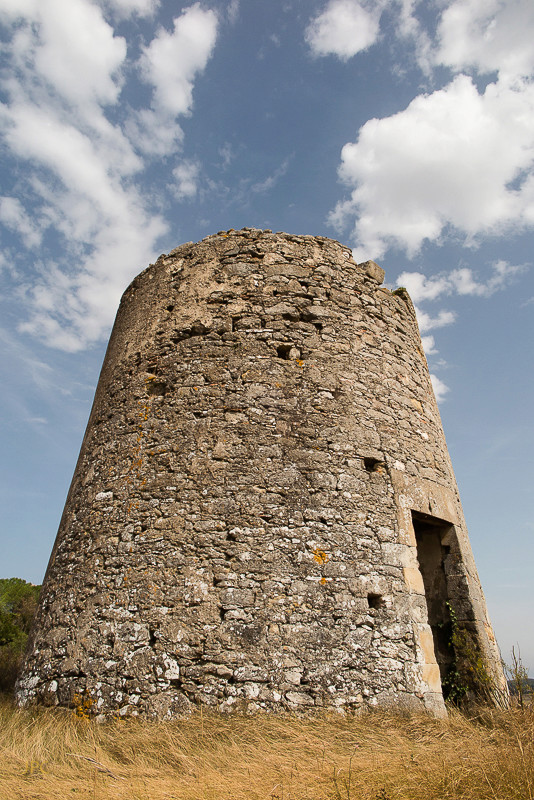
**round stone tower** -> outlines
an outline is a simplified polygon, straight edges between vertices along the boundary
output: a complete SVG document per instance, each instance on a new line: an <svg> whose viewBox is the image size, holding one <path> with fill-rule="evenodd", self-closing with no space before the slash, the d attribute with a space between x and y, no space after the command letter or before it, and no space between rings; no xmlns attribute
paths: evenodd
<svg viewBox="0 0 534 800"><path fill-rule="evenodd" d="M412 304L405 291L382 288L383 271L372 261L356 265L348 248L324 237L298 236L244 228L180 246L141 273L124 293L108 348L83 444L43 587L39 610L18 687L19 702L72 703L83 697L96 712L172 716L200 703L222 710L351 708L384 705L442 713L451 673L459 670L495 691L504 687L499 655L488 620Z"/></svg>

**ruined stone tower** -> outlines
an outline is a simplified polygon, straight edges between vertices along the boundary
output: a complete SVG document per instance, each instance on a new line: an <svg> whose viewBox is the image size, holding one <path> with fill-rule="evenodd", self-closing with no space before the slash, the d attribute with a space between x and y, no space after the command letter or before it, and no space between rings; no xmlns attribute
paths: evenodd
<svg viewBox="0 0 534 800"><path fill-rule="evenodd" d="M492 685L503 685L499 654L489 624L412 304L406 293L380 287L385 273L373 262L354 264L349 248L326 238L247 229L225 232L177 248L140 274L124 294L110 341L88 426L43 588L40 607L18 688L19 702L71 703L76 695L89 697L95 711L171 716L201 702L221 710L349 708L386 705L444 713L442 683L467 655L450 648L451 608Z"/></svg>

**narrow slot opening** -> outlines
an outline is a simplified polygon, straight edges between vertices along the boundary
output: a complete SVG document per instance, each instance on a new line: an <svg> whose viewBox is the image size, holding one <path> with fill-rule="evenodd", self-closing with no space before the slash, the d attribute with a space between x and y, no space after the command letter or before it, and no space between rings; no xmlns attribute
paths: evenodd
<svg viewBox="0 0 534 800"><path fill-rule="evenodd" d="M455 661L454 649L451 643L452 630L449 608L449 594L445 561L451 547L444 544L444 540L454 534L454 528L450 523L431 516L412 511L412 520L417 546L417 556L424 587L428 614L428 623L432 631L436 661L439 667L442 683L450 671ZM443 688L446 700L446 681Z"/></svg>

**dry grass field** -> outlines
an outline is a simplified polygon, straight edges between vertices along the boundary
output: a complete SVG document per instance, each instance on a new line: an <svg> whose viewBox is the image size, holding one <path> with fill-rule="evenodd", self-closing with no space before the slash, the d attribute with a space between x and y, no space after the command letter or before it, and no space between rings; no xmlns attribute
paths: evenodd
<svg viewBox="0 0 534 800"><path fill-rule="evenodd" d="M400 716L378 712L355 717L326 716L312 719L300 719L287 716L224 716L199 712L186 719L165 723L131 720L99 724L76 716L72 711L52 709L17 710L7 701L0 704L0 800L74 798L96 800L334 800L530 800L534 797L534 711L530 708L505 712L484 709L468 717L452 710L448 721L438 721L426 717Z"/></svg>

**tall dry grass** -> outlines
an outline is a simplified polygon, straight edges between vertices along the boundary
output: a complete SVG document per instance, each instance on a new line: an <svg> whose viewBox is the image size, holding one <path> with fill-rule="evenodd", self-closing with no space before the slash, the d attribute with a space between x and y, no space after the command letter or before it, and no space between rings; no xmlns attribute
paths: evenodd
<svg viewBox="0 0 534 800"><path fill-rule="evenodd" d="M453 711L446 722L424 717L403 717L378 712L357 717L326 716L312 719L262 715L250 717L197 713L189 718L166 723L132 720L101 724L77 718L72 712L51 709L19 710L7 702L0 704L0 800L76 798L103 800L319 800L530 800L534 797L534 713L531 709L500 712L485 710L469 718Z"/></svg>

